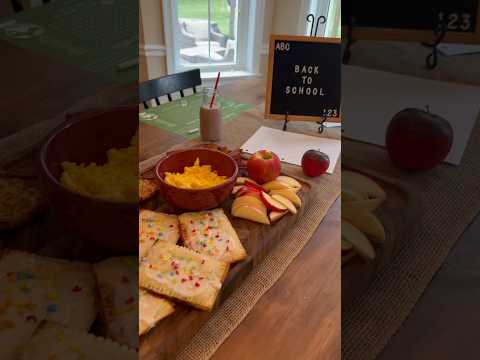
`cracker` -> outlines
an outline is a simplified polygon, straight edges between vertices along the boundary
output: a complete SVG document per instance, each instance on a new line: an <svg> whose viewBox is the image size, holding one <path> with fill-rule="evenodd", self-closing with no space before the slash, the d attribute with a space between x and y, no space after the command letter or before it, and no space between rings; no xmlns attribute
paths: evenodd
<svg viewBox="0 0 480 360"><path fill-rule="evenodd" d="M156 325L159 321L173 313L175 309L173 303L165 299L155 295L147 291L140 289L139 294L139 335L142 335L147 332Z"/></svg>
<svg viewBox="0 0 480 360"><path fill-rule="evenodd" d="M160 186L159 182L157 180L147 179L139 179L139 197L141 202L150 198L159 190Z"/></svg>
<svg viewBox="0 0 480 360"><path fill-rule="evenodd" d="M104 359L111 360L138 360L138 353L134 350L101 337L97 337L91 334L68 328L52 322L46 322L24 347L21 352L19 359L24 360L50 360L54 359L71 360L83 359L88 360Z"/></svg>
<svg viewBox="0 0 480 360"><path fill-rule="evenodd" d="M158 294L185 302L197 308L210 311L213 307L220 290L222 283L228 272L229 264L200 254L186 248L164 242L157 242L150 250L148 254L142 261L140 265L140 286Z"/></svg>
<svg viewBox="0 0 480 360"><path fill-rule="evenodd" d="M96 316L94 291L95 281L90 265L83 263L75 263L36 255L18 251L6 250L0 261L0 349L2 349L2 359L13 359L19 347L26 343L43 320L53 320L82 331L87 331L91 326Z"/></svg>
<svg viewBox="0 0 480 360"><path fill-rule="evenodd" d="M139 308L138 297L138 261L136 257L131 256L129 257L116 257L107 259L94 265L94 270L97 280L97 284L100 296L100 303L102 318L104 324L106 337L134 348L138 348L138 338L137 321Z"/></svg>
<svg viewBox="0 0 480 360"><path fill-rule="evenodd" d="M44 199L39 190L24 180L18 178L8 177L0 177L0 230L6 230L18 227L29 221L33 216L44 204Z"/></svg>
<svg viewBox="0 0 480 360"><path fill-rule="evenodd" d="M207 255L219 260L232 263L245 259L247 254L236 232L223 210L219 208L214 210L198 212L185 213L179 216L179 220L182 237L184 245L189 248L202 254Z"/></svg>
<svg viewBox="0 0 480 360"><path fill-rule="evenodd" d="M174 244L178 241L180 234L178 220L177 216L142 209L139 213L139 259L142 259L147 253L150 248L158 241L165 241Z"/></svg>

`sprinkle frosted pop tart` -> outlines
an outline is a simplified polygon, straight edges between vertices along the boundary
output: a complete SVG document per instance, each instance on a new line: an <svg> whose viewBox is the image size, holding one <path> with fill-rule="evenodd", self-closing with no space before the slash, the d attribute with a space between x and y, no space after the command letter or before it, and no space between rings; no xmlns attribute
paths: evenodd
<svg viewBox="0 0 480 360"><path fill-rule="evenodd" d="M85 332L90 328L96 316L94 287L95 281L90 264L60 260L36 255L14 250L5 250L0 258L0 358L4 360L17 359L17 351L30 339L32 335L44 320L54 321L79 330Z"/></svg>
<svg viewBox="0 0 480 360"><path fill-rule="evenodd" d="M176 244L180 236L178 220L177 216L141 209L139 215L139 258L142 259L147 253L150 248L158 241L162 241L174 244Z"/></svg>
<svg viewBox="0 0 480 360"><path fill-rule="evenodd" d="M185 213L179 216L180 227L183 240L185 246L197 252L228 263L233 263L245 259L247 254L238 237L237 233L221 208L208 211Z"/></svg>
<svg viewBox="0 0 480 360"><path fill-rule="evenodd" d="M133 348L138 347L137 319L138 315L138 261L136 257L130 256L123 257L112 257L95 264L94 270L97 281L98 290L100 297L99 301L100 305L102 318L105 329L105 335L119 343L127 345Z"/></svg>
<svg viewBox="0 0 480 360"><path fill-rule="evenodd" d="M221 287L224 279L228 272L229 264L197 253L184 247L162 242L157 242L150 250L146 257L141 261L139 278L141 287L149 290L160 295L180 300L200 309L205 310L211 310L214 304Z"/></svg>
<svg viewBox="0 0 480 360"><path fill-rule="evenodd" d="M134 350L104 338L69 328L50 322L46 322L23 349L18 359L23 360L47 360L60 359L64 360L95 359L135 360L138 359L138 353Z"/></svg>
<svg viewBox="0 0 480 360"><path fill-rule="evenodd" d="M168 316L174 312L174 305L169 301L144 290L140 289L139 292L139 335L142 335L147 332L152 328L162 319Z"/></svg>

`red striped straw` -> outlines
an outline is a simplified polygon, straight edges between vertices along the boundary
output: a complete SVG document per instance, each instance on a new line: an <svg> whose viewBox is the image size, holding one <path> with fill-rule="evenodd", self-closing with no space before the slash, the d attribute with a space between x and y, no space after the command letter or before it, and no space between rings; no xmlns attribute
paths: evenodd
<svg viewBox="0 0 480 360"><path fill-rule="evenodd" d="M215 98L220 76L220 72L218 72L218 73L215 84L214 89L214 93L211 100L210 107L209 105L210 109L211 109L213 105Z"/></svg>

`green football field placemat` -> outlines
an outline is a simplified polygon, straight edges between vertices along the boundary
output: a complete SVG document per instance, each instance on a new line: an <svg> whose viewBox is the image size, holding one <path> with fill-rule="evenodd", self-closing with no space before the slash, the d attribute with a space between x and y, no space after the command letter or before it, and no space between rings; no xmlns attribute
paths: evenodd
<svg viewBox="0 0 480 360"><path fill-rule="evenodd" d="M138 58L138 1L132 0L57 0L43 6L37 7L0 20L0 39L36 53L43 54L88 71L93 72L107 78L116 83L124 83L136 81L138 76L138 65L124 67L122 65Z"/></svg>
<svg viewBox="0 0 480 360"><path fill-rule="evenodd" d="M189 139L195 138L199 136L199 113L202 102L202 94L194 94L144 111L139 114L139 120L147 124L158 127ZM217 96L216 101L221 110L224 123L229 122L234 119L244 111L251 109L253 105L239 103L223 97Z"/></svg>

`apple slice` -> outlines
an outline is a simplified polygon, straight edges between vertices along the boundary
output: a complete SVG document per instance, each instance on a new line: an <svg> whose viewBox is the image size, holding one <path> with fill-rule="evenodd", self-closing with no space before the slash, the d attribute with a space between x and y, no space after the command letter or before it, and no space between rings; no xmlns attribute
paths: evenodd
<svg viewBox="0 0 480 360"><path fill-rule="evenodd" d="M369 201L368 205L371 210L375 209L378 206L385 200L386 194L384 190L374 181L366 176L362 175L362 174L346 170L343 170L341 174L342 178L342 190L349 190L352 192L360 193L363 199ZM371 208L372 206L376 206L372 209Z"/></svg>
<svg viewBox="0 0 480 360"><path fill-rule="evenodd" d="M261 197L263 202L267 208L273 211L277 211L280 212L288 210L286 206L271 197L271 196L264 192L261 192Z"/></svg>
<svg viewBox="0 0 480 360"><path fill-rule="evenodd" d="M280 195L289 200L296 206L300 209L302 202L300 198L295 192L290 189L281 189L279 190L272 190L270 194L273 195Z"/></svg>
<svg viewBox="0 0 480 360"><path fill-rule="evenodd" d="M287 185L296 192L298 192L301 188L302 186L300 182L293 178L288 176L285 176L281 175L276 178L276 180L284 183Z"/></svg>
<svg viewBox="0 0 480 360"><path fill-rule="evenodd" d="M372 236L372 241L374 240L382 242L385 241L385 230L383 225L376 215L364 208L355 209L342 206L342 210L341 217L348 221L362 232L368 236Z"/></svg>
<svg viewBox="0 0 480 360"><path fill-rule="evenodd" d="M291 188L285 183L280 181L274 180L273 180L262 185L263 190L267 192L269 192L273 190L287 189Z"/></svg>
<svg viewBox="0 0 480 360"><path fill-rule="evenodd" d="M262 201L258 198L253 196L248 195L244 195L246 196L239 197L234 200L232 204L232 212L235 207L242 206L252 206L257 207L262 210L266 212L267 209Z"/></svg>
<svg viewBox="0 0 480 360"><path fill-rule="evenodd" d="M373 211L379 207L383 201L382 199L372 199L355 201L351 201L342 203L342 209L365 209L371 211Z"/></svg>
<svg viewBox="0 0 480 360"><path fill-rule="evenodd" d="M346 264L348 262L353 258L355 257L356 253L354 250L348 250L350 251L346 251L344 255L343 253L341 257L342 262L342 266Z"/></svg>
<svg viewBox="0 0 480 360"><path fill-rule="evenodd" d="M341 236L352 245L356 252L365 259L370 260L375 259L375 251L373 247L368 239L361 231L346 220L342 218L341 223L342 228L341 231Z"/></svg>
<svg viewBox="0 0 480 360"><path fill-rule="evenodd" d="M263 191L263 187L254 181L250 179L246 179L245 184L245 186L247 186L258 191Z"/></svg>
<svg viewBox="0 0 480 360"><path fill-rule="evenodd" d="M231 194L234 195L242 188L243 188L243 185L237 185L233 187Z"/></svg>
<svg viewBox="0 0 480 360"><path fill-rule="evenodd" d="M345 189L344 187L341 192L341 199L342 203L346 202L359 201L365 200L362 195L362 194L354 190L350 189Z"/></svg>
<svg viewBox="0 0 480 360"><path fill-rule="evenodd" d="M249 178L240 176L236 178L236 184L239 185L244 185L247 180L249 180L254 181L250 179Z"/></svg>
<svg viewBox="0 0 480 360"><path fill-rule="evenodd" d="M290 212L288 211L284 211L280 212L276 211L271 211L269 215L270 221L273 222L277 221L278 220L288 213Z"/></svg>
<svg viewBox="0 0 480 360"><path fill-rule="evenodd" d="M232 214L233 216L249 220L263 224L269 225L270 223L269 219L267 215L266 208L264 212L257 207L245 205L241 205L232 209Z"/></svg>
<svg viewBox="0 0 480 360"><path fill-rule="evenodd" d="M241 185L242 188L236 192L236 197L241 197L247 195L249 195L257 197L260 199L260 191L246 185Z"/></svg>
<svg viewBox="0 0 480 360"><path fill-rule="evenodd" d="M294 204L288 199L283 196L278 194L274 194L273 196L272 194L272 198L276 200L285 206L291 213L296 214L297 212L297 210Z"/></svg>
<svg viewBox="0 0 480 360"><path fill-rule="evenodd" d="M346 238L341 238L341 250L343 251L347 251L352 249L353 247L351 243L346 240L344 239Z"/></svg>

